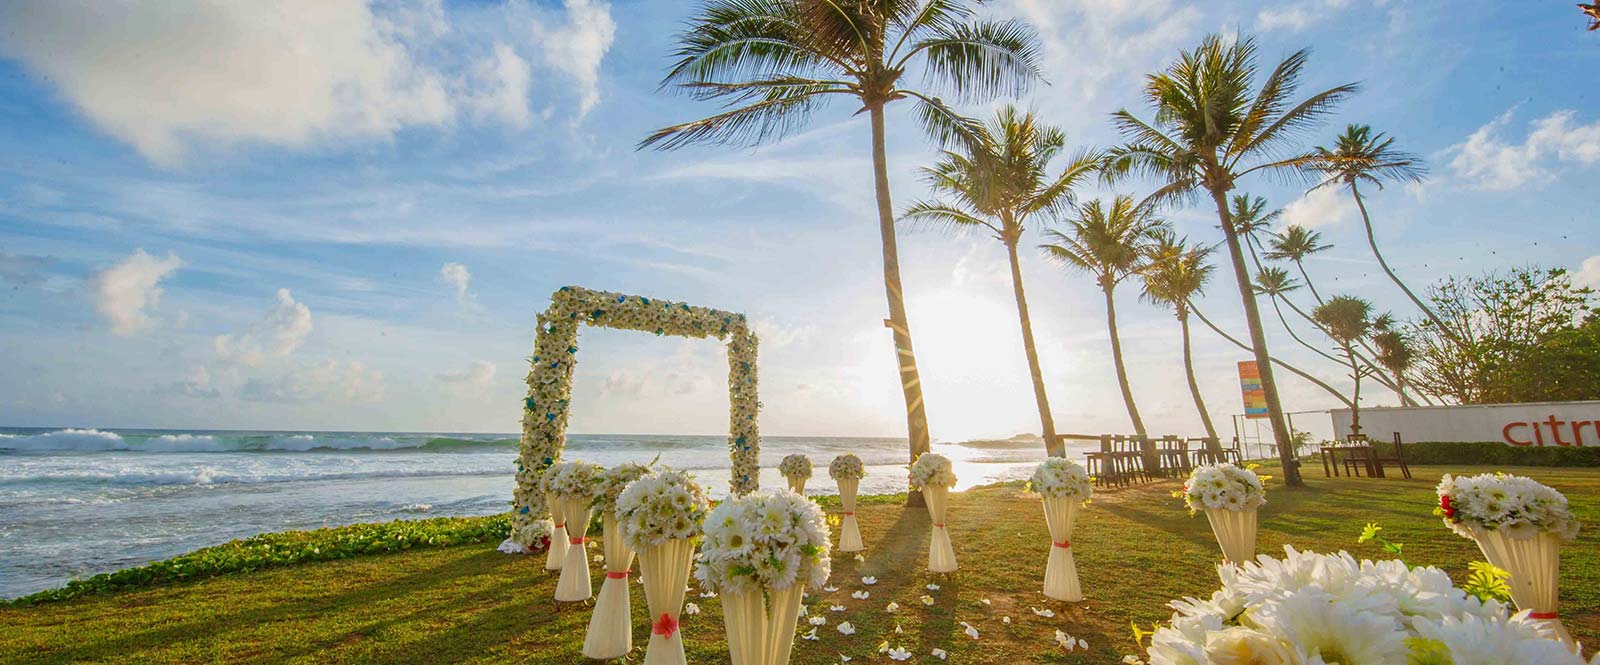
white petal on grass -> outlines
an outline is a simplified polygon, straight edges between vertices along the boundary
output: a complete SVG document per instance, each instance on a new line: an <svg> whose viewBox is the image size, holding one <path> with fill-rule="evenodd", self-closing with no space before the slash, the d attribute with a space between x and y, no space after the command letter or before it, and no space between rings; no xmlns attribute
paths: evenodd
<svg viewBox="0 0 1600 665"><path fill-rule="evenodd" d="M813 626L820 626L826 624L826 617L822 616L815 616L808 619L808 623Z"/></svg>
<svg viewBox="0 0 1600 665"><path fill-rule="evenodd" d="M948 653L944 650L939 648L935 648L931 650L931 655L937 658L942 661L946 660Z"/></svg>
<svg viewBox="0 0 1600 665"><path fill-rule="evenodd" d="M964 627L964 631L966 635L975 640L979 639L979 631L967 622L963 621L959 623Z"/></svg>
<svg viewBox="0 0 1600 665"><path fill-rule="evenodd" d="M869 586L877 584L878 579L874 576L866 576L861 578L862 584Z"/></svg>
<svg viewBox="0 0 1600 665"><path fill-rule="evenodd" d="M870 593L866 591L856 591L851 594L852 598L860 600L866 599L870 597Z"/></svg>
<svg viewBox="0 0 1600 665"><path fill-rule="evenodd" d="M1042 609L1030 607L1030 609L1034 615L1046 618L1051 618L1055 616L1054 610L1046 609Z"/></svg>
<svg viewBox="0 0 1600 665"><path fill-rule="evenodd" d="M702 611L696 603L690 602L685 604L683 612L686 615L698 615Z"/></svg>
<svg viewBox="0 0 1600 665"><path fill-rule="evenodd" d="M836 630L843 635L853 635L856 631L855 627L850 622L846 621L836 625Z"/></svg>
<svg viewBox="0 0 1600 665"><path fill-rule="evenodd" d="M932 606L934 603L934 599L928 595L924 595L919 598L923 605L928 606Z"/></svg>

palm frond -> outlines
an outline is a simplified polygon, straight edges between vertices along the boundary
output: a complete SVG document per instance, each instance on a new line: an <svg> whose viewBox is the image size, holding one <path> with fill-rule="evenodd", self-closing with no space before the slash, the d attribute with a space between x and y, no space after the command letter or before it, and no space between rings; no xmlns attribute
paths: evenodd
<svg viewBox="0 0 1600 665"><path fill-rule="evenodd" d="M918 201L907 208L900 217L899 221L912 223L913 225L927 229L948 232L965 232L981 227L993 232L999 237L1003 232L994 224L961 207L938 201Z"/></svg>
<svg viewBox="0 0 1600 665"><path fill-rule="evenodd" d="M915 43L893 67L899 69L919 53L925 58L925 85L931 89L950 93L964 101L978 102L1003 95L1018 96L1024 94L1039 77L1040 52L1036 35L1026 23L1016 20L984 21L933 27L929 36Z"/></svg>
<svg viewBox="0 0 1600 665"><path fill-rule="evenodd" d="M637 147L673 150L692 143L733 144L758 143L793 131L824 103L830 94L838 94L834 89L822 89L810 91L782 89L776 90L777 96L699 120L659 129L640 142Z"/></svg>

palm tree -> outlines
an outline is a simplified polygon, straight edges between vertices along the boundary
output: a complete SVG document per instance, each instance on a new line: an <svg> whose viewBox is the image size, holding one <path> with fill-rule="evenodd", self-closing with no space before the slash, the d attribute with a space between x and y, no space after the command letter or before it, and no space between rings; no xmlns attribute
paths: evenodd
<svg viewBox="0 0 1600 665"><path fill-rule="evenodd" d="M1303 281L1319 305L1324 301L1315 288L1304 266L1304 259L1310 256L1332 248L1332 245L1322 243L1321 233L1298 225L1291 225L1278 232L1273 233L1269 241L1270 248L1263 254L1270 260L1289 260L1297 267Z"/></svg>
<svg viewBox="0 0 1600 665"><path fill-rule="evenodd" d="M1396 326L1392 314L1386 313L1375 318L1372 324L1373 332L1370 338L1373 346L1376 347L1376 361L1389 371L1396 383L1393 387L1403 404L1407 402L1407 396L1405 390L1405 373L1410 369L1415 357L1415 350L1408 336Z"/></svg>
<svg viewBox="0 0 1600 665"><path fill-rule="evenodd" d="M1293 365L1273 355L1270 360L1276 366L1284 369L1318 387L1348 406L1350 402L1348 397L1324 381ZM1243 351L1253 354L1253 348L1223 330L1208 318L1198 306L1191 301L1189 305L1190 310L1198 319L1215 333Z"/></svg>
<svg viewBox="0 0 1600 665"><path fill-rule="evenodd" d="M1267 201L1263 197L1246 194L1237 194L1232 197L1230 213L1235 221L1235 228L1243 239L1247 248L1258 271L1262 268L1258 252L1262 250L1261 235L1270 234L1270 226L1282 216L1282 209L1267 211Z"/></svg>
<svg viewBox="0 0 1600 665"><path fill-rule="evenodd" d="M1384 272L1405 294L1426 317L1446 335L1455 340L1455 331L1449 327L1402 282L1387 263L1376 242L1372 222L1359 187L1363 182L1382 189L1385 182L1421 182L1427 171L1419 157L1399 150L1394 146L1395 140L1382 133L1374 133L1369 125L1350 124L1336 140L1335 148L1315 147L1317 159L1307 163L1305 168L1324 177L1313 189L1342 185L1347 186L1361 212L1370 249Z"/></svg>
<svg viewBox="0 0 1600 665"><path fill-rule="evenodd" d="M721 102L726 110L706 118L660 129L639 144L668 150L692 143L758 143L794 131L830 100L848 98L870 117L873 171L889 319L906 402L910 459L929 449L929 433L901 284L886 155L885 105L908 98L924 128L941 141L974 141L975 122L951 110L934 93L942 92L968 101L983 102L1002 94L1022 94L1038 77L1039 44L1032 30L1023 22L978 20L966 2L954 0L709 0L680 36L676 59L662 86L675 86L697 99ZM903 79L914 64L923 72L926 91L905 86Z"/></svg>
<svg viewBox="0 0 1600 665"><path fill-rule="evenodd" d="M1342 363L1343 361L1301 338L1287 320L1279 304L1280 299L1286 303L1298 313L1301 312L1287 298L1287 294L1299 289L1301 285L1283 269L1273 266L1267 266L1257 272L1253 288L1256 294L1267 296L1280 322L1291 338L1304 347L1333 362Z"/></svg>
<svg viewBox="0 0 1600 665"><path fill-rule="evenodd" d="M1127 411L1136 433L1146 437L1147 432L1135 402L1127 375L1117 326L1114 293L1117 284L1145 268L1149 249L1158 232L1166 227L1165 222L1154 217L1149 208L1136 205L1132 196L1118 195L1108 207L1100 200L1092 200L1080 207L1078 216L1067 221L1068 233L1049 229L1044 235L1048 243L1041 246L1047 257L1092 275L1105 298L1109 334L1115 369Z"/></svg>
<svg viewBox="0 0 1600 665"><path fill-rule="evenodd" d="M1210 441L1218 443L1213 453L1220 453L1220 440L1202 396L1195 376L1189 324L1189 300L1201 294L1215 269L1207 260L1212 248L1191 246L1186 239L1178 239L1170 233L1161 233L1150 251L1150 267L1142 273L1143 287L1142 298L1156 305L1173 308L1181 329L1186 377L1193 401Z"/></svg>
<svg viewBox="0 0 1600 665"><path fill-rule="evenodd" d="M1047 451L1052 456L1065 456L1065 448L1057 437L1034 340L1017 249L1020 239L1037 214L1053 214L1073 203L1073 188L1095 172L1100 158L1087 150L1072 156L1061 173L1052 175L1048 165L1065 147L1065 135L1057 128L1039 123L1033 115L1007 104L982 130L979 142L946 151L933 167L922 169L932 190L943 198L917 202L905 211L901 220L960 230L987 231L1006 246L1024 347L1029 367Z"/></svg>
<svg viewBox="0 0 1600 665"><path fill-rule="evenodd" d="M1212 34L1193 50L1185 52L1164 71L1146 76L1145 97L1155 116L1148 124L1124 109L1113 114L1114 121L1129 143L1112 151L1105 175L1111 180L1136 172L1161 180L1163 185L1146 200L1151 205L1194 199L1201 189L1210 195L1222 226L1251 338L1287 485L1302 485L1295 452L1274 380L1270 355L1240 244L1240 232L1230 213L1227 196L1241 178L1255 173L1292 172L1314 161L1314 154L1293 154L1294 140L1358 88L1353 84L1341 85L1293 102L1309 52L1302 50L1291 54L1268 73L1259 89L1253 90L1257 69L1255 41L1247 36L1231 41Z"/></svg>
<svg viewBox="0 0 1600 665"><path fill-rule="evenodd" d="M1352 296L1334 296L1316 308L1312 315L1345 354L1354 384L1354 390L1350 402L1352 410L1351 434L1360 434L1360 405L1361 379L1368 372L1368 368L1359 362L1354 351L1354 344L1357 340L1365 338L1371 329L1371 305L1368 301Z"/></svg>

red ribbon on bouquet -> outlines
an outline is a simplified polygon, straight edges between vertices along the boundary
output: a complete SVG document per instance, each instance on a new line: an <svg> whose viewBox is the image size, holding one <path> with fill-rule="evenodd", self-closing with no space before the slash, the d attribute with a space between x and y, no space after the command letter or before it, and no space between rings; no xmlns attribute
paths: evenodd
<svg viewBox="0 0 1600 665"><path fill-rule="evenodd" d="M678 631L679 625L678 621L667 613L663 613L657 621L652 625L652 633L670 639L674 633Z"/></svg>
<svg viewBox="0 0 1600 665"><path fill-rule="evenodd" d="M631 572L631 569L619 572L607 572L605 576L609 579L626 579Z"/></svg>
<svg viewBox="0 0 1600 665"><path fill-rule="evenodd" d="M570 538L570 545L584 545L586 542L586 537L577 537L575 538Z"/></svg>
<svg viewBox="0 0 1600 665"><path fill-rule="evenodd" d="M1053 546L1059 548L1066 549L1070 548L1070 541L1062 541L1060 542L1053 542Z"/></svg>
<svg viewBox="0 0 1600 665"><path fill-rule="evenodd" d="M848 516L853 516L856 514L852 511L845 511L844 513L843 511L843 515Z"/></svg>
<svg viewBox="0 0 1600 665"><path fill-rule="evenodd" d="M1555 612L1530 612L1527 616L1531 619L1540 620L1554 620L1558 618L1558 614Z"/></svg>
<svg viewBox="0 0 1600 665"><path fill-rule="evenodd" d="M566 524L567 523L563 522L554 525L554 528L563 529L565 528Z"/></svg>
<svg viewBox="0 0 1600 665"><path fill-rule="evenodd" d="M946 525L943 523L934 523L932 526L936 528L945 528Z"/></svg>

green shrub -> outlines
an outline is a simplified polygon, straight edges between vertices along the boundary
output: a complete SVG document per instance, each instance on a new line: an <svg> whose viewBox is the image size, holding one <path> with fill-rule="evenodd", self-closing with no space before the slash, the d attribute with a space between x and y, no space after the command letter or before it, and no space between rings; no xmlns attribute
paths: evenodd
<svg viewBox="0 0 1600 665"><path fill-rule="evenodd" d="M60 588L43 591L0 604L23 605L67 599L82 595L137 589L168 583L315 561L344 559L363 555L427 547L445 547L470 543L494 542L509 537L509 514L466 518L444 517L421 520L397 520L386 523L361 524L312 530L268 533L205 548L165 560L73 581Z"/></svg>
<svg viewBox="0 0 1600 665"><path fill-rule="evenodd" d="M1424 442L1404 445L1406 460L1412 464L1459 464L1505 466L1543 466L1600 467L1600 447L1515 447L1497 443L1457 442Z"/></svg>

